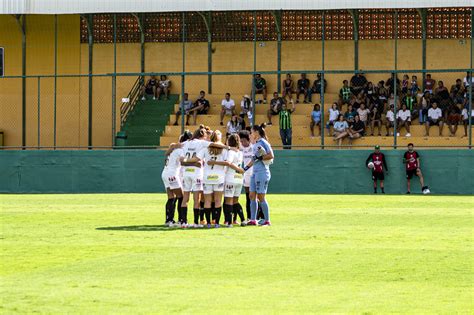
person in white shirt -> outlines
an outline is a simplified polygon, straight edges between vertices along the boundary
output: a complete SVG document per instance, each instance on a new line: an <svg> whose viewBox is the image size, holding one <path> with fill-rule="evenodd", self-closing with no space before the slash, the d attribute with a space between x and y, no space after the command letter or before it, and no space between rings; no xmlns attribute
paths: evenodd
<svg viewBox="0 0 474 315"><path fill-rule="evenodd" d="M168 155L166 157L165 166L162 172L162 179L167 193L168 199L165 207L166 211L166 217L165 224L171 227L175 224L174 217L176 204L178 205L178 209L181 209L183 198L182 186L181 167L180 157L184 156L184 150L181 148L177 148ZM192 135L188 130L180 136L179 142L184 143L192 138Z"/></svg>
<svg viewBox="0 0 474 315"><path fill-rule="evenodd" d="M338 109L337 110L338 105L337 103L333 103L332 107L329 110L329 119L326 125L327 133L328 131L328 136L330 136L330 126L334 124L338 119L340 113Z"/></svg>
<svg viewBox="0 0 474 315"><path fill-rule="evenodd" d="M400 131L402 127L405 127L407 132L406 136L408 137L411 136L410 131L411 117L411 113L409 109L408 111L406 104L402 104L402 109L397 112L398 131L399 129Z"/></svg>
<svg viewBox="0 0 474 315"><path fill-rule="evenodd" d="M469 109L466 104L463 109L461 114L463 122L464 127L464 131L465 133L463 137L467 137L468 135L469 120L471 120L471 125L473 125L474 127L474 108L472 108L471 112L471 116L469 119L469 113L468 115Z"/></svg>
<svg viewBox="0 0 474 315"><path fill-rule="evenodd" d="M471 84L474 84L474 75L472 78L470 72L468 72L467 71L466 76L465 78L464 76L463 83L465 90L469 90L468 89Z"/></svg>
<svg viewBox="0 0 474 315"><path fill-rule="evenodd" d="M369 114L370 114L370 110L366 108L364 103L363 102L358 110L357 108L357 112L359 116L361 121L367 126L368 122Z"/></svg>
<svg viewBox="0 0 474 315"><path fill-rule="evenodd" d="M162 75L160 76L160 80L158 83L157 92L157 96L159 100L161 94L164 94L165 100L167 100L169 99L170 89L171 82L168 80L166 75Z"/></svg>
<svg viewBox="0 0 474 315"><path fill-rule="evenodd" d="M394 107L392 104L387 111L385 116L386 120L386 136L389 136L390 134L390 128L394 128L395 118L394 111Z"/></svg>
<svg viewBox="0 0 474 315"><path fill-rule="evenodd" d="M235 115L235 104L234 100L230 98L230 93L226 93L224 98L221 103L221 108L222 106L220 117L220 125L223 126L223 120L225 115L227 115L231 116Z"/></svg>
<svg viewBox="0 0 474 315"><path fill-rule="evenodd" d="M433 102L431 107L428 111L428 119L426 123L425 124L426 131L425 136L428 137L429 135L429 130L431 126L435 125L439 126L439 136L442 136L443 122L442 118L443 114L440 108L438 108L437 103Z"/></svg>

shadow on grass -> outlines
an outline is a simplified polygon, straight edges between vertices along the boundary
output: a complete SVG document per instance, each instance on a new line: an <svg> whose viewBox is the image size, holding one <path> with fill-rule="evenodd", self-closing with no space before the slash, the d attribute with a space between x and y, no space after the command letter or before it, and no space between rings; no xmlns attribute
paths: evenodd
<svg viewBox="0 0 474 315"><path fill-rule="evenodd" d="M184 231L190 231L209 230L205 228L195 229L197 228L171 228L165 225L134 225L132 226L121 226L101 227L97 227L96 230L111 231L149 231L147 232L154 231L163 232Z"/></svg>

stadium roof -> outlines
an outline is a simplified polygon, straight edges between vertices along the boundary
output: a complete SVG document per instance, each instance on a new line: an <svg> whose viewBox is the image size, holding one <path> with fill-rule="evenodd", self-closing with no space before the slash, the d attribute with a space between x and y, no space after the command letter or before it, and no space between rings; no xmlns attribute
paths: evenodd
<svg viewBox="0 0 474 315"><path fill-rule="evenodd" d="M354 0L257 0L156 0L78 0L74 1L58 0L1 0L0 14L71 14L94 13L116 13L161 12L206 11L241 11L264 10L325 10L348 9L375 9L434 8L459 7L474 7L474 0L364 0L360 1Z"/></svg>

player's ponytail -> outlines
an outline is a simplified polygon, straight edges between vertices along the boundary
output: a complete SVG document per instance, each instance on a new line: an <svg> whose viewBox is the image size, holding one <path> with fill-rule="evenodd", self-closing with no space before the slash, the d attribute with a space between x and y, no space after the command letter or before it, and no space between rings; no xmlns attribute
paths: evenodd
<svg viewBox="0 0 474 315"><path fill-rule="evenodd" d="M200 139L204 137L205 135L205 129L202 128L198 128L194 133L192 137L192 139Z"/></svg>
<svg viewBox="0 0 474 315"><path fill-rule="evenodd" d="M179 140L180 142L184 142L193 138L193 134L188 130L185 130L183 134L181 135Z"/></svg>
<svg viewBox="0 0 474 315"><path fill-rule="evenodd" d="M263 123L258 126L253 126L258 128L255 130L258 132L261 138L263 138L268 141L268 137L267 137L265 129L266 127L266 123Z"/></svg>

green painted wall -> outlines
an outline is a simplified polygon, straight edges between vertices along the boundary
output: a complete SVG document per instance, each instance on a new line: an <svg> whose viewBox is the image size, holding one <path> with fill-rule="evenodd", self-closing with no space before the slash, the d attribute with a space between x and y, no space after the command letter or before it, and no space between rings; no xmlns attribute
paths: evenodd
<svg viewBox="0 0 474 315"><path fill-rule="evenodd" d="M92 193L115 192L163 192L161 173L164 160L163 151L155 150L117 150L113 151L0 151L0 193ZM365 168L364 163L370 151L363 150L295 151L276 151L275 163L271 166L272 177L269 193L316 193L355 194L372 193L372 185L369 171ZM474 150L426 150L419 152L422 158L421 163L426 182L434 194L474 194ZM389 174L386 178L386 192L394 194L404 193L406 189L404 166L401 162L403 151L390 150L385 152L388 159ZM416 180L411 191L419 193L419 184Z"/></svg>

